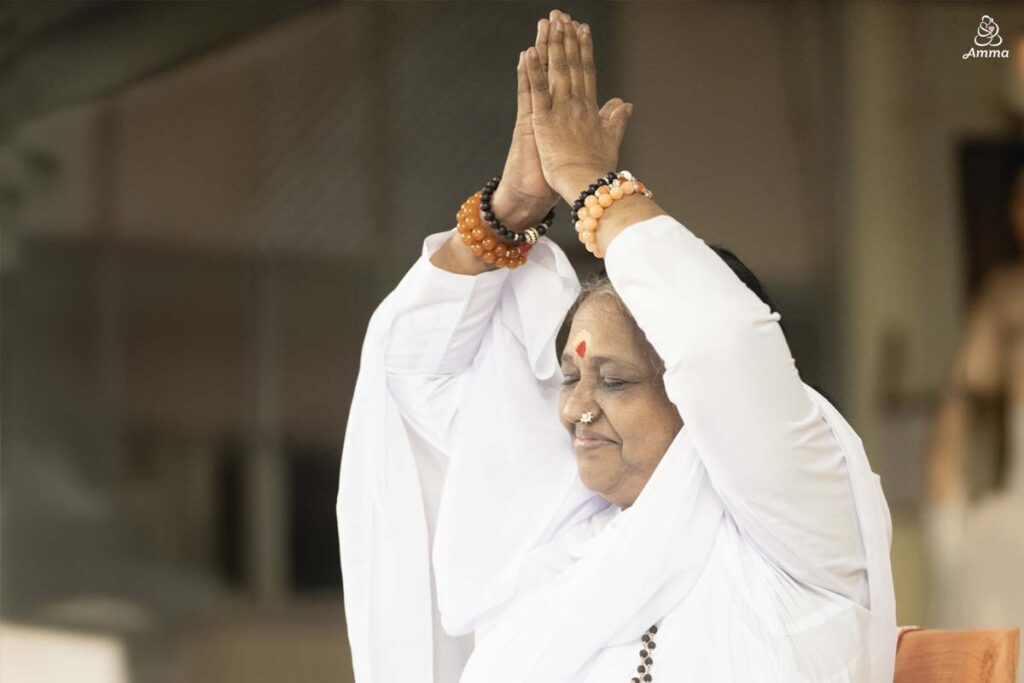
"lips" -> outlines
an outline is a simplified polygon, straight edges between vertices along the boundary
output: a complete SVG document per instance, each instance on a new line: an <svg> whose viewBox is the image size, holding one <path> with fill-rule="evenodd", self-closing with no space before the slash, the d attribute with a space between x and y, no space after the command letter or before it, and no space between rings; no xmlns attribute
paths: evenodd
<svg viewBox="0 0 1024 683"><path fill-rule="evenodd" d="M594 447L611 444L616 442L592 430L582 429L576 429L575 434L574 445L578 447Z"/></svg>

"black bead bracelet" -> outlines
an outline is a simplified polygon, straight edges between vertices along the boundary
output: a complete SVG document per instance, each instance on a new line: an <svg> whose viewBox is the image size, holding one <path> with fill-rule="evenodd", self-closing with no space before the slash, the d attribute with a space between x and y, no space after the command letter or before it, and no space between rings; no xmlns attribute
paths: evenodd
<svg viewBox="0 0 1024 683"><path fill-rule="evenodd" d="M481 193L480 208L484 218L493 230L505 241L515 244L521 244L528 241L527 233L513 231L502 224L497 218L491 206L491 198L501 179L499 175L487 182ZM534 228L538 238L545 235L550 228L554 220L555 212L552 208L542 222Z"/></svg>
<svg viewBox="0 0 1024 683"><path fill-rule="evenodd" d="M609 185L619 176L614 172L610 172L599 178L580 193L578 199L572 203L573 213L571 217L571 222L575 227L575 223L578 219L578 213L580 209L584 207L587 196L595 193L600 186Z"/></svg>

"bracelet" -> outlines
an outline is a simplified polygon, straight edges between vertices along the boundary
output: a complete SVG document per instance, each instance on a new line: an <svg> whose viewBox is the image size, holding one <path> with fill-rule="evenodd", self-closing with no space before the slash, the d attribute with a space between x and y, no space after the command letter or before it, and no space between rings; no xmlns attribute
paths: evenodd
<svg viewBox="0 0 1024 683"><path fill-rule="evenodd" d="M584 190L572 205L575 215L574 226L580 240L590 252L601 258L602 254L596 254L596 232L598 228L598 221L612 204L623 197L639 193L648 198L653 198L653 193L640 181L634 178L628 170L623 170L617 173L611 172L598 179Z"/></svg>
<svg viewBox="0 0 1024 683"><path fill-rule="evenodd" d="M490 204L491 198L501 179L501 176L494 176L485 186L481 193L480 208L484 218L495 232L502 238L514 244L528 243L532 245L549 230L554 219L555 213L553 207L537 228L529 228L521 233L513 231L502 225L495 215Z"/></svg>
<svg viewBox="0 0 1024 683"><path fill-rule="evenodd" d="M489 181L482 190L470 196L461 206L456 215L457 227L463 242L479 257L487 263L500 267L516 268L524 264L528 253L539 239L547 233L554 219L554 208L549 212L541 224L528 228L522 232L513 231L502 225L495 215L491 207L490 200L500 180L500 176L496 176ZM493 230L489 230L481 224L480 214Z"/></svg>
<svg viewBox="0 0 1024 683"><path fill-rule="evenodd" d="M465 200L456 215L457 221L457 229L463 242L468 246L476 256L481 258L487 263L500 267L517 268L525 263L527 254L535 241L516 246L510 246L500 241L493 232L481 224L480 216L482 200L482 192L478 191ZM538 231L534 228L528 228L535 233Z"/></svg>

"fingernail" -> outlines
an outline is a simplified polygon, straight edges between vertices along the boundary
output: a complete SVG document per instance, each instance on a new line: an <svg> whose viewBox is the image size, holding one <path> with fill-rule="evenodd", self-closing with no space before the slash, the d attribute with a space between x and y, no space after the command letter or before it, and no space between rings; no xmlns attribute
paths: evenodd
<svg viewBox="0 0 1024 683"><path fill-rule="evenodd" d="M581 27L581 32L585 35L589 35L590 33L590 28L588 24L584 23Z"/></svg>
<svg viewBox="0 0 1024 683"><path fill-rule="evenodd" d="M524 54L522 51L519 54L519 59L517 65L517 69L521 68L523 64Z"/></svg>

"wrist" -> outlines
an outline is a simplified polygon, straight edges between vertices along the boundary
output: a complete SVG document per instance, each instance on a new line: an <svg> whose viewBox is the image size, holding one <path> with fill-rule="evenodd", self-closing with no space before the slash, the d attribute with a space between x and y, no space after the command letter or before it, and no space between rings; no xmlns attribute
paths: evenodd
<svg viewBox="0 0 1024 683"><path fill-rule="evenodd" d="M460 233L456 230L448 241L430 257L431 264L443 270L457 274L468 275L475 275L497 269L497 266L488 263L476 256L462 238Z"/></svg>
<svg viewBox="0 0 1024 683"><path fill-rule="evenodd" d="M571 206L578 198L580 193L601 177L606 175L610 170L592 166L574 166L558 174L554 183L555 189L562 198Z"/></svg>
<svg viewBox="0 0 1024 683"><path fill-rule="evenodd" d="M532 197L520 194L506 188L499 184L491 200L491 207L497 219L509 229L519 232L529 227L533 227L541 223L557 202L557 196L553 195L545 198Z"/></svg>

